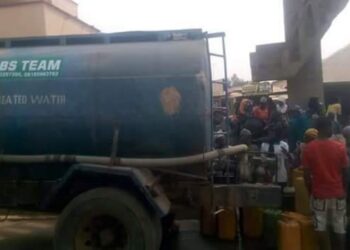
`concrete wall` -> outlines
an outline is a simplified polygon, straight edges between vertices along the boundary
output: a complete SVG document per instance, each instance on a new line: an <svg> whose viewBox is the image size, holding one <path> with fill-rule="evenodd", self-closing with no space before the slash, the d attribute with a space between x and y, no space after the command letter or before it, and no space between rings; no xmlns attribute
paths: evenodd
<svg viewBox="0 0 350 250"><path fill-rule="evenodd" d="M95 33L98 31L91 26L90 26L76 18L64 13L61 11L49 5L44 5L43 8L44 12L45 28L45 35L59 35L82 34L90 34Z"/></svg>
<svg viewBox="0 0 350 250"><path fill-rule="evenodd" d="M4 6L0 7L0 37L3 38L15 37L38 36L44 36L46 32L45 28L44 19L44 12L43 7L41 3L34 3L28 4L10 6Z"/></svg>
<svg viewBox="0 0 350 250"><path fill-rule="evenodd" d="M317 97L322 102L324 102L324 91L322 77L322 68L321 51L321 47L320 43L315 44L315 52L308 60L299 72L293 77L288 80L288 87L289 105L298 105L306 108L309 100L312 97Z"/></svg>
<svg viewBox="0 0 350 250"><path fill-rule="evenodd" d="M32 2L45 1L49 1L47 0L0 0L0 5L14 5L22 3L28 3Z"/></svg>
<svg viewBox="0 0 350 250"><path fill-rule="evenodd" d="M31 0L0 0L0 38L6 38L25 37L36 36L59 35L82 34L89 34L98 32L98 30L80 20L76 17L77 11L77 5L70 0L43 0L39 1Z"/></svg>
<svg viewBox="0 0 350 250"><path fill-rule="evenodd" d="M51 3L56 7L73 16L77 17L78 13L78 5L74 2L71 0L50 0Z"/></svg>
<svg viewBox="0 0 350 250"><path fill-rule="evenodd" d="M65 12L71 15L76 17L78 12L78 6L74 1L70 0L0 0L0 6L3 5L16 5L26 3L30 3L45 2L51 4Z"/></svg>
<svg viewBox="0 0 350 250"><path fill-rule="evenodd" d="M310 97L317 97L321 100L323 99L322 70L320 44L320 40L331 24L333 20L344 7L349 0L283 0L284 4L285 28L285 34L286 42L283 44L277 44L270 46L258 46L256 52L251 55L252 76L254 81L269 80L288 80L288 88L289 100L291 104L305 105Z"/></svg>

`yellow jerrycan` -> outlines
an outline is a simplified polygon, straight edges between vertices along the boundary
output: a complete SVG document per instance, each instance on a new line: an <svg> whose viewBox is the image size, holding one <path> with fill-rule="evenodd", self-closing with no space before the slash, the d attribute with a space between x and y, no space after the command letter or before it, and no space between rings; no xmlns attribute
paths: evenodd
<svg viewBox="0 0 350 250"><path fill-rule="evenodd" d="M290 220L285 221L281 219L278 223L279 237L278 242L279 250L302 250L301 247L301 232L299 224L297 222Z"/></svg>
<svg viewBox="0 0 350 250"><path fill-rule="evenodd" d="M318 250L319 248L318 244L317 243L316 232L315 234L313 223L311 218L294 212L284 212L281 217L284 221L292 220L298 223L300 227L301 239L301 246L302 250Z"/></svg>
<svg viewBox="0 0 350 250"><path fill-rule="evenodd" d="M243 231L245 236L249 238L256 239L262 237L263 227L263 209L259 208L243 208Z"/></svg>
<svg viewBox="0 0 350 250"><path fill-rule="evenodd" d="M235 240L236 237L237 223L235 212L234 210L223 208L224 209L220 209L215 213L216 215L217 229L217 235L219 239L224 240Z"/></svg>
<svg viewBox="0 0 350 250"><path fill-rule="evenodd" d="M311 215L310 204L309 206L310 201L308 192L306 187L305 182L303 177L297 177L295 181L295 211L299 213L307 216Z"/></svg>

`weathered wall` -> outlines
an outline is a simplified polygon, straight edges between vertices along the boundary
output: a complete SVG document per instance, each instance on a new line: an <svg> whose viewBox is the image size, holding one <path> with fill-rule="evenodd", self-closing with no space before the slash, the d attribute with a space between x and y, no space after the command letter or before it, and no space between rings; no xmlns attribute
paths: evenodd
<svg viewBox="0 0 350 250"><path fill-rule="evenodd" d="M73 16L77 17L78 13L78 5L74 2L71 0L50 0L51 3L58 8L64 11Z"/></svg>
<svg viewBox="0 0 350 250"><path fill-rule="evenodd" d="M12 5L22 3L36 2L41 1L50 1L48 0L0 0L0 5Z"/></svg>
<svg viewBox="0 0 350 250"><path fill-rule="evenodd" d="M288 85L287 85L290 105L299 105L303 107L307 107L308 102L311 97L317 97L320 101L324 102L324 89L322 83L322 68L321 51L321 47L320 43L315 44L315 52L308 60L301 69L295 76L288 79Z"/></svg>
<svg viewBox="0 0 350 250"><path fill-rule="evenodd" d="M77 16L77 12L78 6L74 1L70 0L0 0L0 6L3 5L13 5L27 3L31 3L44 2L49 3L60 9L65 12L73 16Z"/></svg>
<svg viewBox="0 0 350 250"><path fill-rule="evenodd" d="M82 21L77 18L77 4L69 0L0 0L0 38L28 37L35 36L58 35L83 34L89 34L98 32L98 30Z"/></svg>
<svg viewBox="0 0 350 250"><path fill-rule="evenodd" d="M41 3L33 3L31 4L27 4L11 6L4 6L0 7L0 37L4 38L11 37L41 36L45 36L44 13L43 7Z"/></svg>
<svg viewBox="0 0 350 250"><path fill-rule="evenodd" d="M288 80L289 101L293 104L305 105L310 97L317 97L321 100L323 99L322 70L320 46L320 40L331 24L333 20L345 6L349 0L284 0L285 32L286 42L277 44L266 45L257 47L256 52L251 55L251 60L252 76L254 81L271 80Z"/></svg>
<svg viewBox="0 0 350 250"><path fill-rule="evenodd" d="M45 35L59 35L82 34L88 34L95 33L98 31L91 26L90 26L76 18L64 13L61 11L49 5L43 5L44 12L45 28Z"/></svg>

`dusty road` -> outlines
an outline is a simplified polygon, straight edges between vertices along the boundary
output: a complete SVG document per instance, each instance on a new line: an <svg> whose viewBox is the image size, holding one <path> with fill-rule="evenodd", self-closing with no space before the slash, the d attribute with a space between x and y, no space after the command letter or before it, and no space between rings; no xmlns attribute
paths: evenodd
<svg viewBox="0 0 350 250"><path fill-rule="evenodd" d="M9 250L52 250L52 239L53 231L55 220L51 219L38 219L34 220L7 221L0 222L0 249Z"/></svg>
<svg viewBox="0 0 350 250"><path fill-rule="evenodd" d="M52 242L53 230L54 232L55 219L51 218L42 219L38 218L32 219L28 218L24 220L11 220L0 222L0 250L53 250ZM198 223L189 221L181 223L181 232L178 237L169 240L163 248L167 250L192 250L196 249L205 250L235 250L233 242L219 242L201 238L198 232Z"/></svg>

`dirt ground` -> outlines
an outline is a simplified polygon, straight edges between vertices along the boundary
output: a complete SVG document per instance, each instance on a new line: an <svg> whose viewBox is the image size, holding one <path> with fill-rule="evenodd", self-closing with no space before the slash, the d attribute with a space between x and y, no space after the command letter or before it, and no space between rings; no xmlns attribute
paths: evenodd
<svg viewBox="0 0 350 250"><path fill-rule="evenodd" d="M13 217L8 220L0 222L0 250L53 250L52 240L53 236L55 222L55 218L49 217L44 218L36 217L32 218L28 217L23 218L19 217ZM196 249L205 250L230 250L235 249L234 242L221 242L214 240L202 238L198 231L198 222L194 221L182 221L180 224L181 231L177 237L174 237L166 241L163 247L164 250L192 250Z"/></svg>

